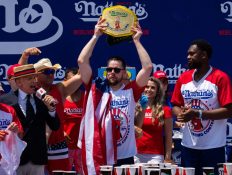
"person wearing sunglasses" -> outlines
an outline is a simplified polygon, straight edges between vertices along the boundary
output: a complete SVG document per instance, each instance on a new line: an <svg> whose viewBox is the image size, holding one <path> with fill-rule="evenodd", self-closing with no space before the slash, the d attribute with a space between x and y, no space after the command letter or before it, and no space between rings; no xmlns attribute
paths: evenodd
<svg viewBox="0 0 232 175"><path fill-rule="evenodd" d="M38 73L37 78L38 87L42 87L48 94L55 98L57 102L56 107L56 112L62 124L64 120L64 102L67 96L74 93L82 84L81 78L79 73L75 75L67 81L63 81L56 84L53 84L54 79L54 75L57 70L62 67L58 64L52 65L51 60L47 58L43 58L33 65ZM68 171L69 169L68 148L64 134L64 129L63 125L61 125L58 131L51 131L48 126L46 129L48 142L48 162L47 169L49 174L52 174L52 171L59 170ZM22 55L19 61L19 64L26 64L28 61L28 57Z"/></svg>
<svg viewBox="0 0 232 175"><path fill-rule="evenodd" d="M125 164L134 164L134 159L133 157L136 153L136 147L134 127L135 104L139 99L150 76L152 69L152 63L150 57L140 41L142 33L141 27L138 23L132 28L133 34L132 38L138 53L142 67L137 76L135 81L131 81L126 86L123 82L126 72L126 64L124 59L118 56L110 57L107 62L106 75L106 79L102 80L98 78L92 83L92 69L90 65L90 58L96 44L106 27L103 23L106 19L99 18L94 31L94 35L84 47L77 59L82 80L86 87L87 92L85 98L87 99L83 105L85 113L84 113L80 130L79 141L78 145L82 147L82 152L86 158L82 163L85 174L98 174L99 166L105 164L117 166ZM98 132L102 133L104 135L100 135ZM100 121L102 125L99 124Z"/></svg>
<svg viewBox="0 0 232 175"><path fill-rule="evenodd" d="M42 71L40 72L46 75L54 75L55 74L55 70L53 69L45 69Z"/></svg>

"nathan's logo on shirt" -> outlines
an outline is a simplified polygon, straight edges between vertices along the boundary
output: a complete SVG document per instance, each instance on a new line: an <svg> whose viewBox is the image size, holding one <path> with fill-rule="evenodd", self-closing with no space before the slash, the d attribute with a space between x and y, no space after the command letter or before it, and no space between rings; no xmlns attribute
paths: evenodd
<svg viewBox="0 0 232 175"><path fill-rule="evenodd" d="M129 122L130 124L129 118L124 112L119 109L111 109L111 113L114 117L116 130L117 144L117 146L119 146L123 144L127 139L130 131L130 126Z"/></svg>
<svg viewBox="0 0 232 175"><path fill-rule="evenodd" d="M0 119L0 129L6 129L7 127L11 122L9 119Z"/></svg>
<svg viewBox="0 0 232 175"><path fill-rule="evenodd" d="M194 116L191 121L188 122L188 126L190 130L192 135L198 137L204 136L205 135L210 132L214 123L214 120L202 120L197 117L199 116ZM194 99L186 106L189 106L194 109L209 110L208 106L205 104L199 99Z"/></svg>
<svg viewBox="0 0 232 175"><path fill-rule="evenodd" d="M152 112L145 112L145 117L148 118L152 118Z"/></svg>
<svg viewBox="0 0 232 175"><path fill-rule="evenodd" d="M65 113L70 114L82 114L82 108L65 108L64 111Z"/></svg>
<svg viewBox="0 0 232 175"><path fill-rule="evenodd" d="M118 108L124 108L128 106L129 102L130 101L126 98L127 99L119 100L112 100L111 103L111 107L113 108L117 107Z"/></svg>
<svg viewBox="0 0 232 175"><path fill-rule="evenodd" d="M192 122L188 122L188 125L191 131L192 135L197 137L201 137L205 135L210 132L214 123L214 120L205 120L199 121L199 118L197 122L196 119L193 119L193 120L190 121Z"/></svg>
<svg viewBox="0 0 232 175"><path fill-rule="evenodd" d="M182 90L182 95L184 99L190 99L195 98L204 99L208 99L213 97L213 92L209 90L204 90L194 91L184 90L183 92Z"/></svg>

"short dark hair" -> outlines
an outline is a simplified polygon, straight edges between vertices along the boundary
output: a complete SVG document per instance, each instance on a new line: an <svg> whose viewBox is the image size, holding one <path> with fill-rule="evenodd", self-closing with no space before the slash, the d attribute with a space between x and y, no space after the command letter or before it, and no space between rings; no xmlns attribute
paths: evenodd
<svg viewBox="0 0 232 175"><path fill-rule="evenodd" d="M78 70L78 68L74 67L70 68L68 68L66 69L64 78L67 78L69 72L72 72L74 75L77 74Z"/></svg>
<svg viewBox="0 0 232 175"><path fill-rule="evenodd" d="M205 51L207 54L208 58L211 58L212 54L212 50L213 52L211 44L205 40L201 39L197 39L193 41L192 40L191 45L197 45L197 46L201 51Z"/></svg>
<svg viewBox="0 0 232 175"><path fill-rule="evenodd" d="M124 59L122 57L118 56L112 56L108 58L107 62L107 66L108 66L110 61L117 61L121 62L123 70L124 69L126 68L126 63Z"/></svg>

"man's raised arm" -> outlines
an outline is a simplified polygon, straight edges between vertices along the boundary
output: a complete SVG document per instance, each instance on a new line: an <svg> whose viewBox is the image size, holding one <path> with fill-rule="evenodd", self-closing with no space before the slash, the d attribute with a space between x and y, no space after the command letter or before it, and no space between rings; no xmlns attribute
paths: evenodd
<svg viewBox="0 0 232 175"><path fill-rule="evenodd" d="M143 46L140 41L140 38L142 34L142 30L139 24L138 24L134 27L132 27L132 31L134 32L133 39L135 45L139 56L142 68L139 72L136 77L136 83L141 87L145 86L147 84L149 76L150 76L152 69L152 63L149 55Z"/></svg>
<svg viewBox="0 0 232 175"><path fill-rule="evenodd" d="M35 47L33 47L25 49L20 58L18 62L18 64L25 65L23 64L28 64L28 60L29 56L34 55L39 55L41 52L41 50Z"/></svg>
<svg viewBox="0 0 232 175"><path fill-rule="evenodd" d="M105 30L105 25L102 25L102 24L105 20L100 18L99 19L96 25L95 26L94 34L92 38L90 40L85 46L82 50L79 56L77 61L78 63L79 68L82 80L85 83L83 84L88 84L92 75L92 69L90 65L90 58L92 54L94 48L97 42L98 38L102 35L102 31Z"/></svg>

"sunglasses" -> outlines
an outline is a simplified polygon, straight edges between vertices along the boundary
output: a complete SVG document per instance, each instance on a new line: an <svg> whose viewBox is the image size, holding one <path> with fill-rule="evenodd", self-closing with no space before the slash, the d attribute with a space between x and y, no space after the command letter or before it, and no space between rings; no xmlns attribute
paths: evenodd
<svg viewBox="0 0 232 175"><path fill-rule="evenodd" d="M42 73L46 75L50 75L55 73L55 70L53 69L46 69L41 72Z"/></svg>
<svg viewBox="0 0 232 175"><path fill-rule="evenodd" d="M124 69L119 68L115 67L117 68L115 68L108 67L106 68L106 72L108 72L108 73L113 71L113 69L115 73L121 73L119 72Z"/></svg>

